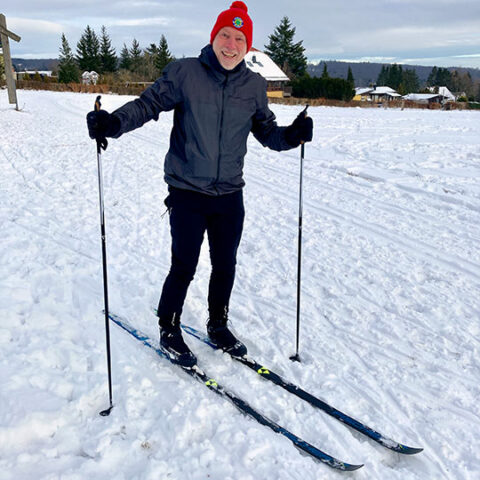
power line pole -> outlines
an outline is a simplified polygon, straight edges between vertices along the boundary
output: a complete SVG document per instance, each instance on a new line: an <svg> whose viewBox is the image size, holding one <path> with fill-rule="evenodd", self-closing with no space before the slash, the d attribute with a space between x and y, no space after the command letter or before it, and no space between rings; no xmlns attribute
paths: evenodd
<svg viewBox="0 0 480 480"><path fill-rule="evenodd" d="M19 111L17 97L15 80L13 74L13 69L10 52L9 38L17 42L21 41L21 37L12 32L7 29L5 16L0 13L0 37L2 48L5 67L5 71L8 94L10 104L16 104L16 110Z"/></svg>

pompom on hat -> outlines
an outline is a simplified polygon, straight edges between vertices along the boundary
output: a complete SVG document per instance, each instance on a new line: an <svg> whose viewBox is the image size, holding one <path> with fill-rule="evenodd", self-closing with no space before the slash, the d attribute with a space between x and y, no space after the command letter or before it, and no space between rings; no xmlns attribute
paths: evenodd
<svg viewBox="0 0 480 480"><path fill-rule="evenodd" d="M249 51L252 45L253 26L252 21L248 14L248 7L241 1L234 1L231 5L229 9L220 13L214 26L211 33L210 43L213 43L214 40L219 31L224 27L231 27L240 31L245 35L247 44L247 52Z"/></svg>

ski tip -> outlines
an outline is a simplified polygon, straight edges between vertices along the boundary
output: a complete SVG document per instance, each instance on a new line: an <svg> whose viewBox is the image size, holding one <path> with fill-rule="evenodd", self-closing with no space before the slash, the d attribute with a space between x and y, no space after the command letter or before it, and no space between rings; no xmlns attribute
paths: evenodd
<svg viewBox="0 0 480 480"><path fill-rule="evenodd" d="M351 464L340 460L323 452L318 450L314 446L314 452L300 448L301 450L306 451L315 459L323 463L336 470L343 471L354 471L362 468L365 464Z"/></svg>
<svg viewBox="0 0 480 480"><path fill-rule="evenodd" d="M359 469L363 467L365 465L363 464L351 464L343 463L343 464L340 469L343 471L354 471Z"/></svg>
<svg viewBox="0 0 480 480"><path fill-rule="evenodd" d="M424 450L423 448L409 447L405 445L400 445L397 451L400 453L408 455L412 455L420 453Z"/></svg>

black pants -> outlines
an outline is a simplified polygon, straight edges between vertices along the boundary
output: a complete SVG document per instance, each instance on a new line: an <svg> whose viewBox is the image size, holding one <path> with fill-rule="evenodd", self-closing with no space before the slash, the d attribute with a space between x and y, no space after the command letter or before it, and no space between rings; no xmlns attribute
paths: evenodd
<svg viewBox="0 0 480 480"><path fill-rule="evenodd" d="M194 276L205 232L207 232L209 244L212 270L209 284L208 305L211 318L228 307L235 276L236 256L242 233L244 216L243 196L242 191L220 196L211 196L191 191L169 187L170 193L165 202L170 211L170 223L172 242L171 268L164 284L158 308L158 317L168 320L174 314L181 315L188 287Z"/></svg>

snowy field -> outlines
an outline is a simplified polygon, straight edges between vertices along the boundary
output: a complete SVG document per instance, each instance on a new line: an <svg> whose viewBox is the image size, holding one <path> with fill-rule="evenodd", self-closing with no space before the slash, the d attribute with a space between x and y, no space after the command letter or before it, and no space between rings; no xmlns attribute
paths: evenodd
<svg viewBox="0 0 480 480"><path fill-rule="evenodd" d="M355 473L339 473L300 454L287 439L261 426L137 342L113 324L111 328L114 408L109 418L97 414L108 406L96 157L95 146L86 134L85 115L93 106L95 95L18 91L21 113L7 104L7 92L0 91L1 238L0 267L0 480L184 480L307 480L353 478L361 480L480 479L480 112L406 110L310 108L315 124L314 142L306 146L304 189L301 364L289 362L295 343L299 149L279 154L262 148L252 136L246 161L246 218L231 309L234 329L257 360L330 403L400 442L426 450L411 458L388 451L194 339L187 339L205 371L271 418L327 452L349 462L366 464ZM114 141L103 155L110 298L110 308L156 339L158 334L153 310L170 263L168 216L163 217L166 192L162 170L173 115L164 113L159 120ZM203 330L210 259L205 247L187 299L183 321ZM290 123L302 107L272 106L281 125ZM104 95L103 108L111 111L130 98Z"/></svg>

